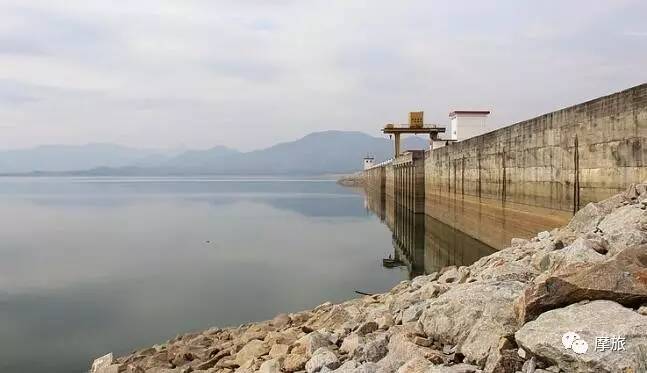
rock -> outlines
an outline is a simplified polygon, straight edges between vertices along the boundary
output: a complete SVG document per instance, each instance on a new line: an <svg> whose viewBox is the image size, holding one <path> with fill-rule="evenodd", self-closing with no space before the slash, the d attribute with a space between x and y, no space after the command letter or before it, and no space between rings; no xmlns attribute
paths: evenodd
<svg viewBox="0 0 647 373"><path fill-rule="evenodd" d="M113 364L114 358L113 353L109 353L105 355L98 358L93 361L90 372L92 373L96 373L101 369L108 367Z"/></svg>
<svg viewBox="0 0 647 373"><path fill-rule="evenodd" d="M114 364L112 365L106 366L99 368L94 372L96 373L119 373L120 371L120 367L118 364Z"/></svg>
<svg viewBox="0 0 647 373"><path fill-rule="evenodd" d="M413 341L416 345L424 347L428 347L432 345L432 341L429 340L425 338L419 336L415 336Z"/></svg>
<svg viewBox="0 0 647 373"><path fill-rule="evenodd" d="M445 284L440 284L433 282L421 287L420 291L422 299L430 299L435 297L445 292L449 289L449 286Z"/></svg>
<svg viewBox="0 0 647 373"><path fill-rule="evenodd" d="M358 364L356 361L352 360L348 360L333 372L340 373L355 373L357 366L358 368Z"/></svg>
<svg viewBox="0 0 647 373"><path fill-rule="evenodd" d="M538 277L533 285L527 288L515 304L515 309L519 319L525 322L533 319L543 312L586 299L609 299L628 306L637 306L647 301L647 246L641 246L625 250L614 257L603 262L588 263L580 264L576 263L563 268L555 272Z"/></svg>
<svg viewBox="0 0 647 373"><path fill-rule="evenodd" d="M519 348L517 353L519 354L517 355L523 359L526 359L527 355L526 351L524 349L520 348Z"/></svg>
<svg viewBox="0 0 647 373"><path fill-rule="evenodd" d="M432 280L427 277L429 276L427 276L421 275L423 276L418 276L414 278L411 282L411 288L415 290L416 289L418 289L428 283L432 281Z"/></svg>
<svg viewBox="0 0 647 373"><path fill-rule="evenodd" d="M540 273L527 263L516 261L506 261L500 264L492 266L482 270L478 273L477 278L483 280L511 281L530 282Z"/></svg>
<svg viewBox="0 0 647 373"><path fill-rule="evenodd" d="M573 242L572 244L561 250L552 252L548 254L550 262L549 269L556 270L575 264L588 264L605 261L608 258L606 257L595 250L596 242L580 237Z"/></svg>
<svg viewBox="0 0 647 373"><path fill-rule="evenodd" d="M314 331L304 336L295 342L295 345L299 345L303 346L305 355L309 357L318 349L322 347L328 347L331 343L326 336L321 333L317 331Z"/></svg>
<svg viewBox="0 0 647 373"><path fill-rule="evenodd" d="M397 373L416 373L425 372L432 364L424 358L417 357L408 361L399 368L398 367Z"/></svg>
<svg viewBox="0 0 647 373"><path fill-rule="evenodd" d="M290 318L287 314L284 313L276 315L272 321L271 320L271 325L272 325L278 328L283 328L287 327L291 323L291 319Z"/></svg>
<svg viewBox="0 0 647 373"><path fill-rule="evenodd" d="M438 280L439 283L454 283L458 282L459 277L459 273L458 270L455 266L452 266L441 275Z"/></svg>
<svg viewBox="0 0 647 373"><path fill-rule="evenodd" d="M498 348L500 338L513 334L518 329L517 322L513 307L514 300L522 293L523 283L516 281L494 281L490 280L457 285L436 299L428 301L428 309L424 311L420 320L426 335L447 344L458 344L458 349L467 359L479 365L496 364L500 359Z"/></svg>
<svg viewBox="0 0 647 373"><path fill-rule="evenodd" d="M307 324L308 327L315 330L325 329L331 331L336 329L353 317L342 305L336 305L332 306L328 303L324 304L319 306L315 310L323 311L322 313L318 314L310 319Z"/></svg>
<svg viewBox="0 0 647 373"><path fill-rule="evenodd" d="M642 315L647 316L647 305L643 305L637 309L637 312Z"/></svg>
<svg viewBox="0 0 647 373"><path fill-rule="evenodd" d="M344 339L340 347L340 351L348 354L352 357L354 355L359 346L364 344L364 337L356 333L352 333Z"/></svg>
<svg viewBox="0 0 647 373"><path fill-rule="evenodd" d="M273 344L269 352L269 356L273 358L279 358L284 356L288 354L289 350L289 346L288 345L280 344Z"/></svg>
<svg viewBox="0 0 647 373"><path fill-rule="evenodd" d="M426 373L478 373L483 371L479 367L474 365L466 364L460 363L462 364L458 364L450 366L435 366L426 371Z"/></svg>
<svg viewBox="0 0 647 373"><path fill-rule="evenodd" d="M605 300L597 300L584 304L575 304L543 313L536 320L526 323L515 335L517 343L526 350L542 359L553 362L561 369L567 372L638 372L647 370L647 349L647 316L643 316L614 302ZM626 337L625 351L612 351L608 348L595 350L597 337ZM575 332L581 341L588 342L588 351L579 355L571 348L565 348L562 339L565 332Z"/></svg>
<svg viewBox="0 0 647 373"><path fill-rule="evenodd" d="M385 313L380 316L376 318L376 321L380 330L385 330L390 328L390 327L394 325L394 323L393 316L389 313Z"/></svg>
<svg viewBox="0 0 647 373"><path fill-rule="evenodd" d="M359 326L359 327L356 332L360 335L365 335L371 333L375 331L379 328L378 324L374 321L368 321Z"/></svg>
<svg viewBox="0 0 647 373"><path fill-rule="evenodd" d="M634 206L626 206L615 210L604 217L598 225L598 227L603 233L609 245L609 254L614 255L622 251L627 248L647 243L647 233L640 229L640 223L641 219L647 216L646 212Z"/></svg>
<svg viewBox="0 0 647 373"><path fill-rule="evenodd" d="M266 343L259 340L255 339L248 342L236 355L235 362L241 366L249 360L257 358L266 354L271 350Z"/></svg>
<svg viewBox="0 0 647 373"><path fill-rule="evenodd" d="M609 210L602 207L602 205L594 203L588 203L585 207L581 208L573 217L566 228L578 233L586 233L594 231L597 227L599 222L604 218L605 214L609 212Z"/></svg>
<svg viewBox="0 0 647 373"><path fill-rule="evenodd" d="M550 239L551 236L549 232L547 231L541 231L543 232L539 232L536 237L540 240L546 240Z"/></svg>
<svg viewBox="0 0 647 373"><path fill-rule="evenodd" d="M308 360L304 355L292 354L287 354L283 361L282 366L283 371L288 372L294 372L303 370Z"/></svg>
<svg viewBox="0 0 647 373"><path fill-rule="evenodd" d="M279 363L276 359L272 359L266 361L261 364L259 371L259 373L279 373L281 372Z"/></svg>
<svg viewBox="0 0 647 373"><path fill-rule="evenodd" d="M529 359L530 360L525 361L522 368L522 372L525 373L534 373L536 370L537 366L537 362L535 357L534 356Z"/></svg>
<svg viewBox="0 0 647 373"><path fill-rule="evenodd" d="M305 368L308 373L315 373L320 371L324 367L331 369L335 369L340 366L340 362L336 355L332 351L325 347L321 347L315 351L309 361L306 363Z"/></svg>
<svg viewBox="0 0 647 373"><path fill-rule="evenodd" d="M529 243L530 241L526 239L518 238L512 238L511 241L511 246L523 246Z"/></svg>
<svg viewBox="0 0 647 373"><path fill-rule="evenodd" d="M395 326L390 329L392 333L389 339L387 347L387 354L377 363L381 368L387 371L396 371L400 366L409 361L416 358L426 359L426 354L430 349L415 345L410 339L410 330L404 326Z"/></svg>
<svg viewBox="0 0 647 373"><path fill-rule="evenodd" d="M370 338L365 344L360 346L356 351L355 355L360 362L376 362L383 358L388 352L388 341L385 335L383 335L376 338Z"/></svg>
<svg viewBox="0 0 647 373"><path fill-rule="evenodd" d="M584 237L590 244L591 248L600 254L605 255L609 252L610 246L608 242L605 237L598 233L587 233Z"/></svg>
<svg viewBox="0 0 647 373"><path fill-rule="evenodd" d="M425 305L423 304L415 304L405 309L402 315L402 323L407 323L417 321L422 313L424 309Z"/></svg>

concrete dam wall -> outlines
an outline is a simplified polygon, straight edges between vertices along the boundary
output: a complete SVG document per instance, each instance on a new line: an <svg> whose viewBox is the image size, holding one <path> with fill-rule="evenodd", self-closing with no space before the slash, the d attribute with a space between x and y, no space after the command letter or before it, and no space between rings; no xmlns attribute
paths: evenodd
<svg viewBox="0 0 647 373"><path fill-rule="evenodd" d="M378 189L401 204L417 213L424 213L496 248L506 247L511 237L531 237L539 231L563 225L574 212L588 203L601 200L624 190L627 186L647 179L647 83L629 89L508 126L486 134L430 151L404 153L388 164L365 171L368 189Z"/></svg>
<svg viewBox="0 0 647 373"><path fill-rule="evenodd" d="M647 179L647 169L644 163L647 157L647 83L627 90L547 114L432 151L425 160L426 186L428 193L448 193L493 199L573 212L589 202L601 200L625 189L628 184L640 182Z"/></svg>

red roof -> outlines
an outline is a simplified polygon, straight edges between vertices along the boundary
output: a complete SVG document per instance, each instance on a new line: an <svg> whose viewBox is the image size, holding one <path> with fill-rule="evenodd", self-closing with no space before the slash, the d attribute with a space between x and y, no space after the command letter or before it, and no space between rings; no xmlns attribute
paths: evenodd
<svg viewBox="0 0 647 373"><path fill-rule="evenodd" d="M449 113L450 118L459 114L483 114L485 115L490 114L490 111L479 111L461 110L457 110Z"/></svg>

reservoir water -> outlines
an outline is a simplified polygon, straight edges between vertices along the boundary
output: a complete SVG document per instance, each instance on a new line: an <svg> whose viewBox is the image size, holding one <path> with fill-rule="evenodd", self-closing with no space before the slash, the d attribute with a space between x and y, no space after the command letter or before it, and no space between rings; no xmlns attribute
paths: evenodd
<svg viewBox="0 0 647 373"><path fill-rule="evenodd" d="M451 264L469 264L493 249L428 217L410 216L405 212L385 211L385 204L355 190L338 186L333 180L303 179L197 177L188 178L0 178L0 372L84 372L94 358L111 351L119 354L165 341L179 333L270 318L276 314L310 308L326 301L342 301L356 296L355 290L372 293L386 291L401 280ZM396 258L402 265L386 269L383 258Z"/></svg>

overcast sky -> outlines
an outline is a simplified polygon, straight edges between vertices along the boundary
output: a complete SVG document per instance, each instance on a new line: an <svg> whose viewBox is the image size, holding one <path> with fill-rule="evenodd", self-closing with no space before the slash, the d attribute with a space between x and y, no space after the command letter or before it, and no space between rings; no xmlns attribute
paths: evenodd
<svg viewBox="0 0 647 373"><path fill-rule="evenodd" d="M450 109L492 109L490 124L501 126L647 82L647 1L475 1L231 0L227 1L149 0L126 1L72 0L0 0L0 148L16 148L44 144L81 144L91 142L108 142L141 147L204 148L222 144L246 151L327 129L356 130L378 135L380 126L389 121L405 122L409 110L425 110L426 122L447 124Z"/></svg>

